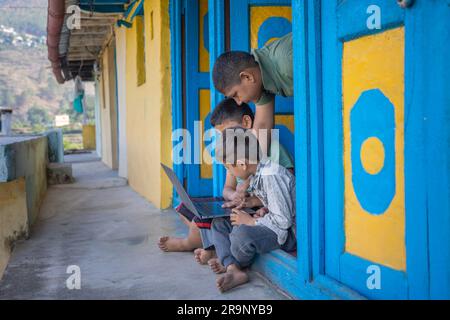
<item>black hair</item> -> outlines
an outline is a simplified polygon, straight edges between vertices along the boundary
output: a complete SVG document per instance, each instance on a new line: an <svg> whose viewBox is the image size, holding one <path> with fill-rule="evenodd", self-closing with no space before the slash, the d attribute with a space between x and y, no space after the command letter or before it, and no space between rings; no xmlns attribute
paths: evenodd
<svg viewBox="0 0 450 320"><path fill-rule="evenodd" d="M217 160L222 163L227 164L236 165L238 160L245 160L252 164L257 164L262 158L262 152L257 138L254 134L251 129L246 129L238 126L236 127L228 128L222 131L216 144L215 155Z"/></svg>
<svg viewBox="0 0 450 320"><path fill-rule="evenodd" d="M251 119L253 124L254 118L254 114L248 104L243 103L239 106L234 99L230 98L226 98L219 103L214 110L210 118L210 122L212 127L223 124L226 121L235 121L241 123L243 116L248 115Z"/></svg>
<svg viewBox="0 0 450 320"><path fill-rule="evenodd" d="M240 83L240 73L246 69L253 68L258 66L258 64L253 56L247 52L241 51L230 51L224 53L218 57L214 64L212 77L215 88L224 94L224 90Z"/></svg>

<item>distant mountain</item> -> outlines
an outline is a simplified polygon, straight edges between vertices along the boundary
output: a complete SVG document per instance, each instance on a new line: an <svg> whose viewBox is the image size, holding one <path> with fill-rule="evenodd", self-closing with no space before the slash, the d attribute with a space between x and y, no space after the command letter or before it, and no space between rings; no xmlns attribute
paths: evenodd
<svg viewBox="0 0 450 320"><path fill-rule="evenodd" d="M48 0L0 0L0 25L4 25L9 27L13 27L16 31L28 33L37 36L42 36L46 34L46 23Z"/></svg>

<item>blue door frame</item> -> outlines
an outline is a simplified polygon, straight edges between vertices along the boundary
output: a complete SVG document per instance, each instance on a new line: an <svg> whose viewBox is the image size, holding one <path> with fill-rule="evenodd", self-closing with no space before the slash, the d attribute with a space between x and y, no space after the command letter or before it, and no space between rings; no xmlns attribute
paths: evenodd
<svg viewBox="0 0 450 320"><path fill-rule="evenodd" d="M225 13L227 9L224 0L208 0L209 16L209 29L210 67L213 66L216 60L226 49L226 18ZM213 195L216 197L221 197L226 177L225 170L220 163L213 163ZM210 96L211 100L211 107L212 109L219 104L219 103L224 97L219 91L215 90L214 86L211 86ZM212 78L209 83L213 83Z"/></svg>
<svg viewBox="0 0 450 320"><path fill-rule="evenodd" d="M318 190L312 186L311 190L319 201L314 200L311 207L319 207L323 201L325 206L318 213L325 230L323 239L317 243L325 253L318 267L319 272L339 281L370 298L377 299L411 299L450 298L450 280L449 233L442 230L449 230L449 171L442 161L445 157L448 162L449 146L443 141L448 141L449 133L445 128L443 114L448 114L450 107L443 99L450 101L450 91L443 89L444 83L448 83L449 76L438 71L449 67L448 56L449 48L444 48L438 43L448 43L450 19L450 9L445 1L432 2L416 0L411 8L401 9L392 1L357 0L339 3L335 1L320 1L322 6L316 13L315 20L321 21L321 41L314 48L309 47L308 52L321 52L322 62L314 72L309 71L309 77L321 76L323 87L312 84L309 89L311 95L323 96L316 109L310 108L311 137L316 136L323 140L323 150L313 151L316 147L311 139L312 158L325 155L322 165L323 179L320 173L314 174L323 184ZM345 248L344 217L343 125L342 106L343 92L342 83L343 43L367 35L380 33L402 26L405 34L404 83L404 187L406 271L399 271L347 253ZM380 6L382 14L381 30L369 30L366 24L367 8L372 5ZM378 290L369 289L366 284L368 276L367 270L372 264L380 267L382 278L382 287ZM435 86L426 86L427 81L433 82ZM432 99L434 108L428 108ZM445 243L444 248L438 243Z"/></svg>
<svg viewBox="0 0 450 320"><path fill-rule="evenodd" d="M171 33L171 61L172 83L172 126L173 130L179 129L183 128L183 64L182 58L183 54L182 42L183 44L182 33L182 28L183 0L171 0L169 4L170 27ZM184 164L173 164L173 169L180 181L184 181L185 174L184 173ZM173 205L176 206L179 204L180 200L174 188L173 190ZM172 137L173 141L173 147L180 142L178 141L174 141L174 137Z"/></svg>
<svg viewBox="0 0 450 320"><path fill-rule="evenodd" d="M199 5L198 1L178 0L170 2L171 33L172 49L171 57L172 71L172 99L173 103L172 110L173 118L172 123L174 129L186 128L191 136L191 146L186 146L194 150L188 153L192 161L201 160L194 152L201 151L193 148L195 141L193 140L195 136L194 131L199 128L194 125L195 121L204 120L200 119L199 104L199 93L201 89L209 89L209 74L204 72L199 72ZM191 164L182 163L174 165L174 170L180 180L186 182L186 188L189 194L194 197L204 197L213 195L212 189L212 179L202 178L201 173L200 165L195 162ZM211 127L207 120L204 124L206 131ZM178 203L178 195L174 192L175 203ZM183 79L183 64L185 67L185 79ZM184 15L184 25L182 27L182 18ZM182 29L184 27L184 40L182 38L183 34ZM174 145L180 141L173 141ZM183 107L183 94L184 96L184 106ZM184 42L184 48L181 46Z"/></svg>
<svg viewBox="0 0 450 320"><path fill-rule="evenodd" d="M200 109L200 90L210 90L210 83L209 72L201 72L199 64L199 54L200 32L199 21L204 18L199 16L199 0L184 0L185 20L185 50L186 90L185 116L186 120L186 127L191 134L192 139L191 143L195 143L194 138L194 132L202 129L193 125L195 122L204 121L204 128L203 132L210 129L209 117L201 120ZM203 178L201 174L201 165L195 163L185 166L188 193L194 197L201 197L212 196L212 178ZM202 149L196 150L194 147L192 154L192 161L201 160L199 154ZM206 41L209 36L206 31L202 35ZM206 24L204 29L207 30Z"/></svg>
<svg viewBox="0 0 450 320"><path fill-rule="evenodd" d="M370 297L407 298L407 283L405 273L385 267L346 252L345 247L346 242L344 228L344 191L343 138L343 127L342 104L343 91L341 83L343 76L342 72L343 46L345 42L375 33L367 28L366 23L367 17L366 10L372 3L381 7L382 16L382 23L381 30L375 30L381 32L404 24L404 11L395 2L381 1L349 1L339 6L336 1L322 1L323 53L324 60L323 65L324 91L323 112L324 148L327 155L325 159L325 194L329 195L325 203L325 221L326 237L325 264L326 274L353 287L359 291ZM381 290L368 290L366 283L368 276L366 270L371 265L380 266L383 283ZM389 163L390 148L386 148L388 157L385 163ZM353 173L355 177L359 177L358 173ZM362 106L367 110L366 104Z"/></svg>

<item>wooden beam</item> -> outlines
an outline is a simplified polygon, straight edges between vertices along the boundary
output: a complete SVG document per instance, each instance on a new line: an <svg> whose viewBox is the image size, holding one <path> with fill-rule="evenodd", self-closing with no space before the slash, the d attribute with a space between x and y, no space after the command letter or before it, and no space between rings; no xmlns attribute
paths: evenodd
<svg viewBox="0 0 450 320"><path fill-rule="evenodd" d="M82 61L96 59L98 56L98 54L96 53L73 53L68 56L68 59L70 59L70 61L77 60L84 60Z"/></svg>
<svg viewBox="0 0 450 320"><path fill-rule="evenodd" d="M87 46L90 47L96 47L101 46L104 41L106 38L107 37L103 37L99 39L91 39L87 38L87 39L80 38L76 39L70 38L69 45L70 45L69 48L78 47L83 47L83 48Z"/></svg>
<svg viewBox="0 0 450 320"><path fill-rule="evenodd" d="M81 28L88 27L93 27L108 26L112 26L115 22L117 20L100 20L96 21L92 20L88 20L84 19L86 20L81 20L80 23Z"/></svg>
<svg viewBox="0 0 450 320"><path fill-rule="evenodd" d="M93 68L91 67L95 64L91 61L93 60L87 60L85 61L78 61L75 63L73 63L73 62L67 65L69 69L70 68L72 69L76 68L80 68L78 67L82 66L82 68Z"/></svg>
<svg viewBox="0 0 450 320"><path fill-rule="evenodd" d="M78 54L89 53L93 53L95 54L99 52L102 48L101 46L94 46L96 47L91 46L87 47L83 46L84 47L79 46L81 47L74 47L69 49L68 54Z"/></svg>
<svg viewBox="0 0 450 320"><path fill-rule="evenodd" d="M71 33L71 37L76 38L80 38L80 37L84 38L88 38L86 37L93 39L103 38L108 35L112 33L111 32L110 28L109 28L102 32L96 32L90 35L90 33L88 32L84 32L84 30L83 29L78 32L74 33L74 32Z"/></svg>
<svg viewBox="0 0 450 320"><path fill-rule="evenodd" d="M95 39L99 40L103 39L103 38L111 33L112 32L108 32L98 35L90 35L92 36L86 35L81 34L83 33L71 34L71 38L76 39Z"/></svg>
<svg viewBox="0 0 450 320"><path fill-rule="evenodd" d="M72 35L76 35L80 34L84 35L91 34L102 34L110 32L110 26L85 26L78 30L79 29L72 30L71 33Z"/></svg>
<svg viewBox="0 0 450 320"><path fill-rule="evenodd" d="M93 69L93 65L89 65L85 66L83 65L81 69L81 73L82 72L91 72ZM68 67L69 70L74 71L79 71L80 69L79 67L74 66L72 67Z"/></svg>
<svg viewBox="0 0 450 320"><path fill-rule="evenodd" d="M72 31L71 36L97 36L106 35L110 33L109 27L107 30L103 31L85 31L85 29L83 29L78 32L73 32Z"/></svg>
<svg viewBox="0 0 450 320"><path fill-rule="evenodd" d="M81 16L80 20L81 19L83 21L89 20L94 21L102 21L100 20L106 21L104 20L115 21L117 20L121 17L95 17Z"/></svg>
<svg viewBox="0 0 450 320"><path fill-rule="evenodd" d="M100 42L104 41L104 39L108 37L109 33L104 35L98 36L85 36L79 35L71 36L70 39L71 44L72 42L87 41L96 42L94 41Z"/></svg>
<svg viewBox="0 0 450 320"><path fill-rule="evenodd" d="M80 65L82 61L68 61L67 64L70 67L76 65ZM93 60L84 60L83 63L85 65L91 65L95 64L96 60L92 59Z"/></svg>
<svg viewBox="0 0 450 320"><path fill-rule="evenodd" d="M73 48L73 51L86 51L86 47L88 52L89 51L100 49L102 47L102 43L98 41L91 44L87 42L84 43L84 45L76 45L80 42L78 41L74 42L73 41L74 47L70 46L68 51L70 52Z"/></svg>
<svg viewBox="0 0 450 320"><path fill-rule="evenodd" d="M76 69L70 70L68 71L72 74L78 74L91 75L93 71L92 67L91 70L84 70L80 72L79 70L74 70Z"/></svg>
<svg viewBox="0 0 450 320"><path fill-rule="evenodd" d="M67 57L68 61L79 60L88 60L95 59L99 56L95 54L91 54L86 52L87 53L79 54L69 54Z"/></svg>
<svg viewBox="0 0 450 320"><path fill-rule="evenodd" d="M86 14L81 14L80 18L84 20L88 19L93 20L116 20L120 18L120 15L91 15L93 16Z"/></svg>

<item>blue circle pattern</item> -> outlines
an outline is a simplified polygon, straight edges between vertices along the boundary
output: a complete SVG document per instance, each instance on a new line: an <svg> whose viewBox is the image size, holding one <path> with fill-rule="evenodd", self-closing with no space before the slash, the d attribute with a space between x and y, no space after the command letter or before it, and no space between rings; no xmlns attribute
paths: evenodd
<svg viewBox="0 0 450 320"><path fill-rule="evenodd" d="M273 38L280 38L292 31L292 26L291 22L287 19L282 17L270 17L263 22L260 27L258 31L258 48L263 47L266 43L268 41Z"/></svg>
<svg viewBox="0 0 450 320"><path fill-rule="evenodd" d="M395 170L395 127L394 106L384 94L378 89L363 92L354 106L351 112L350 118L351 136L351 146L352 180L355 193L362 207L368 212L375 215L383 214L389 207L392 201L396 191ZM374 175L370 174L364 170L361 161L360 153L363 142L370 137L376 137L383 143L385 154L384 166L378 174Z"/></svg>

